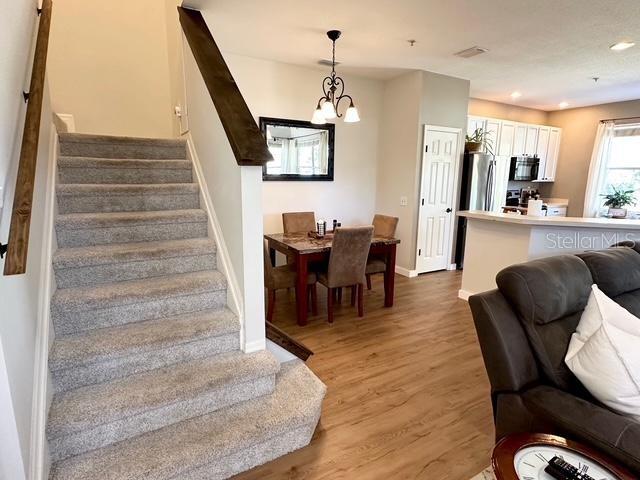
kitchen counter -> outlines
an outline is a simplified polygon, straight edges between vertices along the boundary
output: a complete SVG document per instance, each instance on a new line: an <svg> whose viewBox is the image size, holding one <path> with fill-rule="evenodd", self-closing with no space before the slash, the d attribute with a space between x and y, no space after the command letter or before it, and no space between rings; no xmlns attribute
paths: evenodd
<svg viewBox="0 0 640 480"><path fill-rule="evenodd" d="M511 223L525 225L537 225L550 227L557 226L586 227L593 228L612 229L617 230L640 229L640 220L600 218L572 217L561 217L533 216L503 213L499 213L476 210L458 212L459 216L493 222Z"/></svg>
<svg viewBox="0 0 640 480"><path fill-rule="evenodd" d="M458 295L464 299L473 294L496 288L495 277L498 272L507 266L547 256L578 253L583 251L602 249L625 240L640 241L640 220L572 217L541 217L480 211L459 211L458 215L467 219L465 232L466 236L464 255L462 285Z"/></svg>

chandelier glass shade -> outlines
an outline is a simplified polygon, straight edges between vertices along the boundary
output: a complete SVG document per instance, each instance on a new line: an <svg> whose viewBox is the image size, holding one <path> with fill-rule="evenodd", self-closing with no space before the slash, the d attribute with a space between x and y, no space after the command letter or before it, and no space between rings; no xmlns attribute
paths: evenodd
<svg viewBox="0 0 640 480"><path fill-rule="evenodd" d="M327 32L327 36L332 42L333 51L332 62L332 70L330 75L324 78L322 86L323 90L323 94L318 101L311 122L315 124L324 124L328 120L343 117L339 110L342 100L348 100L349 104L344 114L344 120L347 124L357 122L360 120L358 111L354 104L352 97L344 93L344 82L342 78L336 74L335 67L336 63L335 58L335 47L337 39L341 36L341 32L337 30L332 30Z"/></svg>

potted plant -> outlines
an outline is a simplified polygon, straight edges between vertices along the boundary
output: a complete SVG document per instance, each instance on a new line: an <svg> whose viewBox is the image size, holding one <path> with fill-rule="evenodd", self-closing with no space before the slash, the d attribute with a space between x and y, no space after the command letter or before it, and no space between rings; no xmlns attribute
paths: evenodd
<svg viewBox="0 0 640 480"><path fill-rule="evenodd" d="M493 146L489 136L491 132L487 132L482 128L477 128L472 135L466 135L465 140L465 151L469 153L474 153L483 152L483 146L487 153L493 155Z"/></svg>
<svg viewBox="0 0 640 480"><path fill-rule="evenodd" d="M634 196L634 190L625 190L621 188L612 187L612 193L601 195L606 199L604 206L609 207L608 212L612 218L625 218L627 214L626 206L636 204L636 200Z"/></svg>

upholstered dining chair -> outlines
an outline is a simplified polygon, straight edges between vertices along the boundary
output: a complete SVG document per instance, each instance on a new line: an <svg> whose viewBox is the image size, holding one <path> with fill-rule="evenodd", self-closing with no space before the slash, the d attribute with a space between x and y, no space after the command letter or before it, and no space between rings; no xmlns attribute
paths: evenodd
<svg viewBox="0 0 640 480"><path fill-rule="evenodd" d="M394 238L396 231L399 218L379 214L375 214L373 220L374 236L379 237ZM377 255L370 255L367 262L366 273L367 290L371 290L371 275L386 272L386 260L384 257Z"/></svg>
<svg viewBox="0 0 640 480"><path fill-rule="evenodd" d="M275 267L272 265L268 247L268 243L264 240L264 283L267 290L267 321L271 323L275 308L276 290L295 287L297 277L297 273L290 265L286 265ZM317 295L316 282L317 278L315 273L309 272L307 280L308 290L311 297L311 306L313 315L317 315Z"/></svg>
<svg viewBox="0 0 640 480"><path fill-rule="evenodd" d="M283 227L283 231L285 234L294 233L302 233L306 234L311 231L315 231L316 227L315 212L288 212L286 213L282 213ZM292 265L295 263L295 257L292 255L287 255L287 264Z"/></svg>
<svg viewBox="0 0 640 480"><path fill-rule="evenodd" d="M302 232L306 234L307 232L316 230L315 212L288 212L282 214L284 234Z"/></svg>
<svg viewBox="0 0 640 480"><path fill-rule="evenodd" d="M338 227L334 234L327 270L318 274L318 281L327 287L327 306L329 323L333 323L333 307L336 289L340 289L344 287L351 287L351 306L355 305L357 289L358 314L361 318L364 314L363 295L363 288L365 280L365 272L368 255L374 230L374 226L366 226L362 227Z"/></svg>

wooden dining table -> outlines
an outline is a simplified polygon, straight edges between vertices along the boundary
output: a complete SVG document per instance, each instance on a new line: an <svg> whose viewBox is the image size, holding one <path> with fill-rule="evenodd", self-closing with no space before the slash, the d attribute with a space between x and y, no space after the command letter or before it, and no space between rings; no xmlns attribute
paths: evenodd
<svg viewBox="0 0 640 480"><path fill-rule="evenodd" d="M272 264L275 264L275 252L279 251L288 257L294 257L297 275L296 284L296 294L297 324L303 326L307 324L308 312L308 303L307 278L309 270L309 264L315 262L319 263L328 260L331 251L333 235L329 234L323 238L313 238L307 233L278 233L264 235L269 247ZM386 263L386 270L384 274L385 307L392 307L394 302L396 246L400 243L399 239L385 237L373 236L369 253L384 256Z"/></svg>

